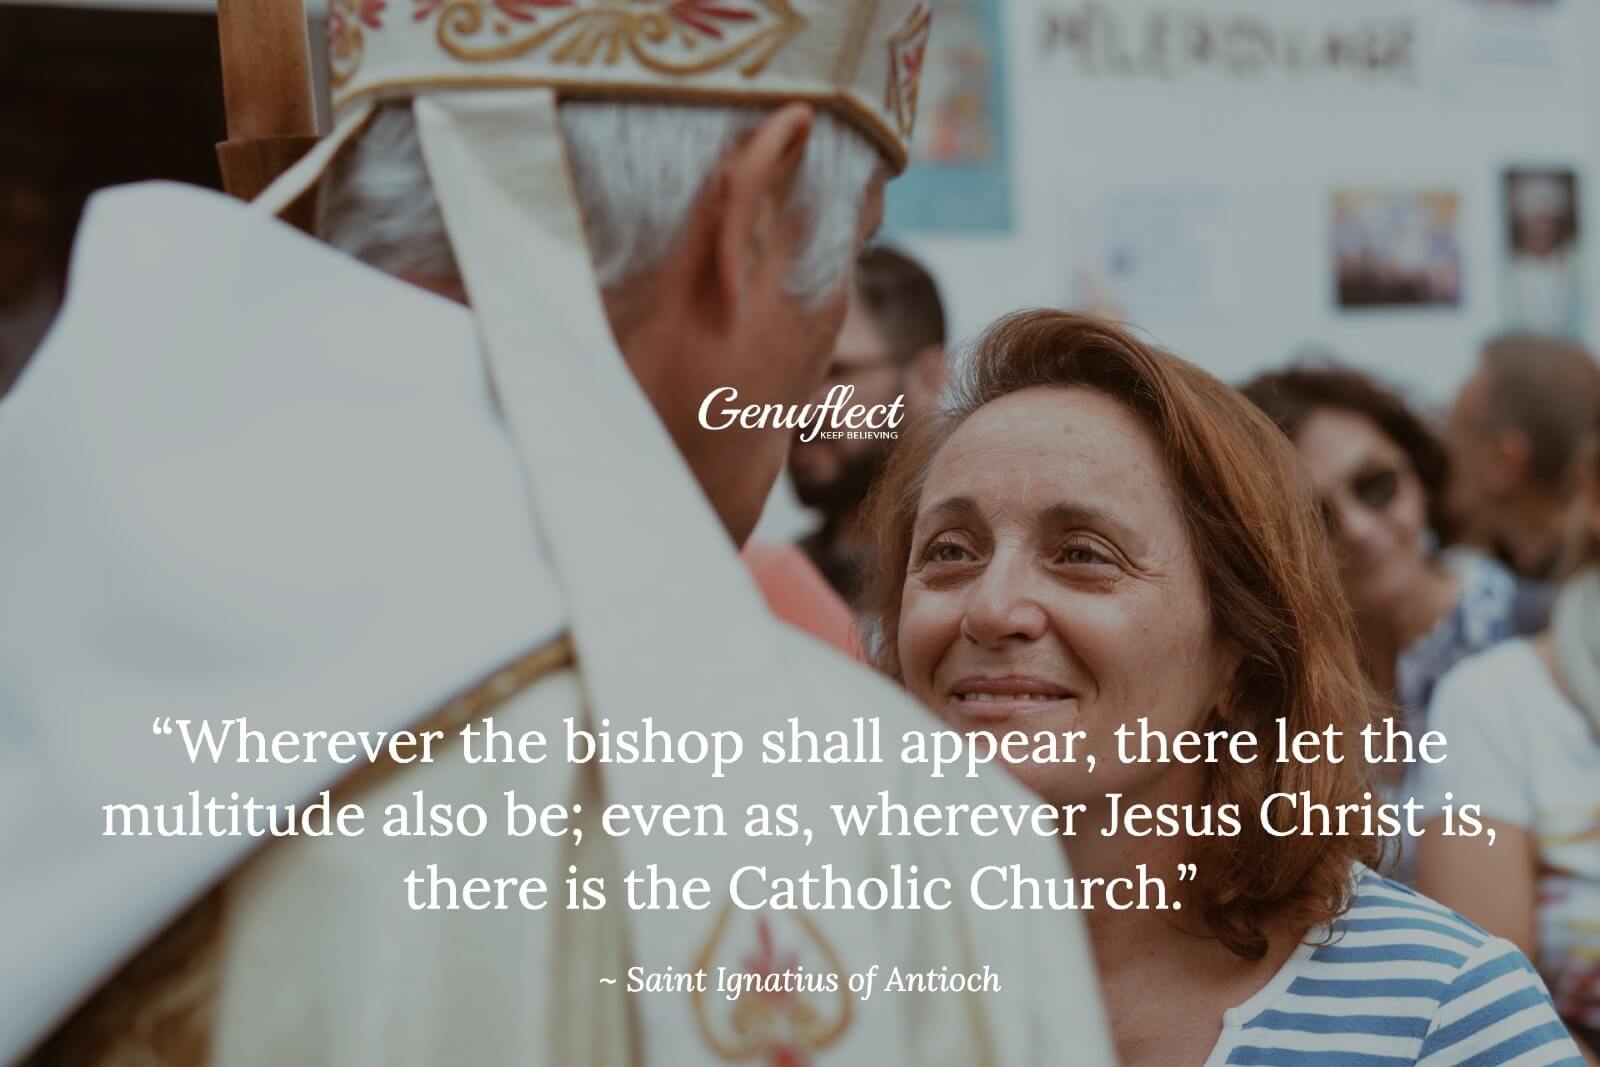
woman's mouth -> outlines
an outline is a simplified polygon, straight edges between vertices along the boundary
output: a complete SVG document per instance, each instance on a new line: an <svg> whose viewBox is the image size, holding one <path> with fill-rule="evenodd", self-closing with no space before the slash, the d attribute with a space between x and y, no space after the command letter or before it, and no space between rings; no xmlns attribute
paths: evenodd
<svg viewBox="0 0 1600 1067"><path fill-rule="evenodd" d="M987 722L992 722L1022 715L1036 714L1074 697L1071 691L1053 682L1031 678L1008 677L1004 678L970 678L961 680L949 688L949 703L962 717Z"/></svg>

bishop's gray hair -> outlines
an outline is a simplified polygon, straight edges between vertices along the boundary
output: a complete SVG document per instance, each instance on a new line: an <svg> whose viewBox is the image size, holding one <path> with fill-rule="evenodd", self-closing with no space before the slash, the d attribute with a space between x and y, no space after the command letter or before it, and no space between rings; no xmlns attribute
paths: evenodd
<svg viewBox="0 0 1600 1067"><path fill-rule="evenodd" d="M659 265L684 227L703 185L724 152L771 114L765 108L571 101L560 104L559 112L590 249L601 288L610 292ZM383 105L333 166L321 198L321 234L329 243L387 273L458 281L459 272L426 170L409 102ZM840 284L854 254L863 197L882 157L864 136L827 112L819 113L792 191L792 205L804 218L807 237L788 280L791 293L818 304Z"/></svg>

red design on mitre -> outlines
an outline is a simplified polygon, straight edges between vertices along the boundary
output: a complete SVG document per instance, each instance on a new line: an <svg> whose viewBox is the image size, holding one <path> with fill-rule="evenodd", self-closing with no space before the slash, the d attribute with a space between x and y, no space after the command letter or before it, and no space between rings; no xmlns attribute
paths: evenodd
<svg viewBox="0 0 1600 1067"><path fill-rule="evenodd" d="M494 0L495 7L504 15L519 22L530 23L537 21L540 11L558 8L570 8L573 4L573 0Z"/></svg>
<svg viewBox="0 0 1600 1067"><path fill-rule="evenodd" d="M757 18L754 11L730 6L720 0L676 0L668 10L669 15L678 21L694 28L707 35L720 39L725 35L720 22L748 22Z"/></svg>
<svg viewBox="0 0 1600 1067"><path fill-rule="evenodd" d="M376 31L382 28L382 15L387 6L386 0L331 0L328 11L328 27L330 54L335 63L353 58L358 62L362 46L362 26Z"/></svg>
<svg viewBox="0 0 1600 1067"><path fill-rule="evenodd" d="M890 62L889 67L889 81L886 93L886 106L899 127L902 136L909 137L915 121L920 81L932 23L932 11L926 0L922 0L907 14L907 18L889 39Z"/></svg>

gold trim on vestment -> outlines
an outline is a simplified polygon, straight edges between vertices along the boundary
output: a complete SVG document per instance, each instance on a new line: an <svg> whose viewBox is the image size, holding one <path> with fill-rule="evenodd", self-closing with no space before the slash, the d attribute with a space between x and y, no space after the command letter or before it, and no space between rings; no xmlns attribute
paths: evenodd
<svg viewBox="0 0 1600 1067"><path fill-rule="evenodd" d="M409 728L418 737L428 731L439 731L449 738L474 719L482 717L552 673L573 665L576 660L574 648L569 636L564 633L498 670ZM413 764L394 764L386 747L379 759L360 767L336 785L333 794L343 797L358 788L364 788L388 774Z"/></svg>
<svg viewBox="0 0 1600 1067"><path fill-rule="evenodd" d="M25 1062L31 1067L86 1067L157 1062L172 1067L202 1067L209 1061L218 984L222 921L227 881L225 877L110 977ZM564 633L494 672L409 728L418 735L431 729L451 735L476 717L483 716L551 674L576 663L572 642ZM386 749L380 760L360 767L332 788L340 796L408 765L392 763ZM267 847L273 839L263 839L259 845Z"/></svg>
<svg viewBox="0 0 1600 1067"><path fill-rule="evenodd" d="M204 1067L211 1061L217 994L221 979L221 937L225 904L223 890L214 887L173 921L81 1003L22 1063L28 1067L126 1067L157 1063L165 1067Z"/></svg>

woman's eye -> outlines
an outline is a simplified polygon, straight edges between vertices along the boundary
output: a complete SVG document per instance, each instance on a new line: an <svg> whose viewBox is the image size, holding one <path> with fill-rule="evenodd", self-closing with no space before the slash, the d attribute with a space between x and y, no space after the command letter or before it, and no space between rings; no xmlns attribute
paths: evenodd
<svg viewBox="0 0 1600 1067"><path fill-rule="evenodd" d="M941 563L948 563L961 562L969 558L969 553L961 546L952 542L938 542L928 547L924 557L930 562Z"/></svg>
<svg viewBox="0 0 1600 1067"><path fill-rule="evenodd" d="M1079 544L1063 545L1057 556L1058 562L1068 565L1081 566L1089 566L1105 564L1108 560L1107 555L1091 546Z"/></svg>
<svg viewBox="0 0 1600 1067"><path fill-rule="evenodd" d="M1352 482L1352 493L1368 509L1377 512L1385 510L1394 500L1398 493L1400 482L1399 471L1386 468L1362 474Z"/></svg>

